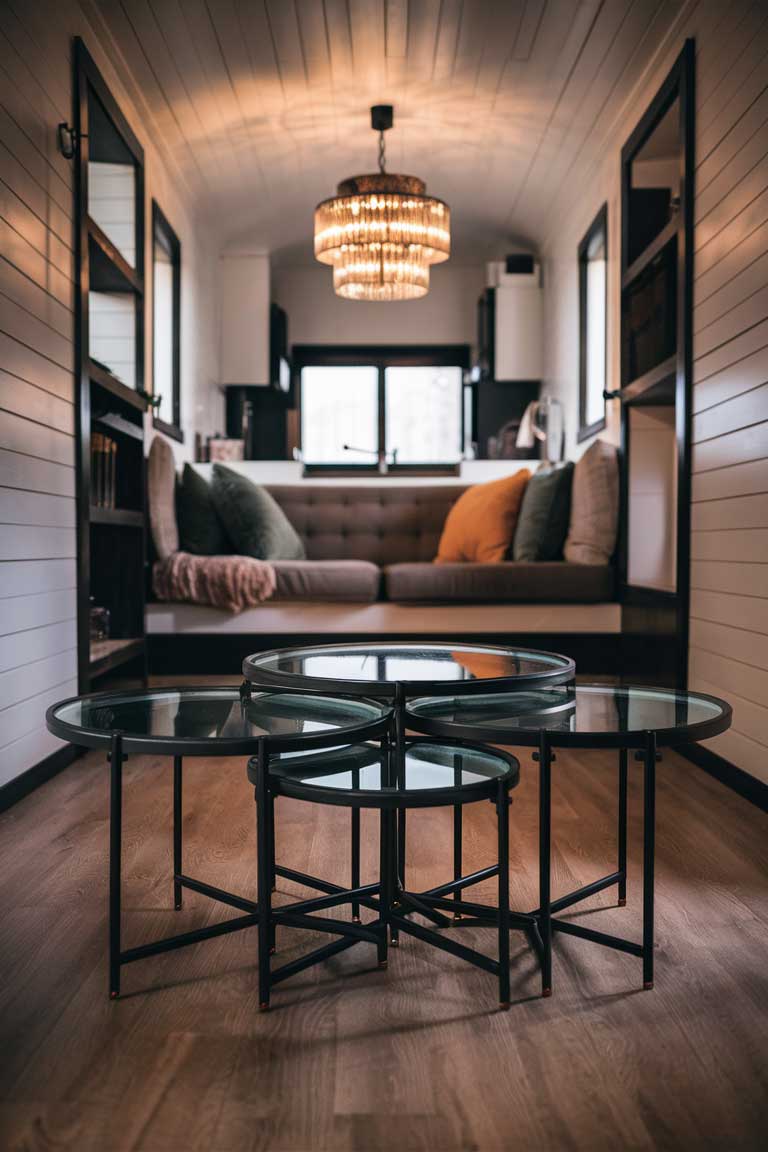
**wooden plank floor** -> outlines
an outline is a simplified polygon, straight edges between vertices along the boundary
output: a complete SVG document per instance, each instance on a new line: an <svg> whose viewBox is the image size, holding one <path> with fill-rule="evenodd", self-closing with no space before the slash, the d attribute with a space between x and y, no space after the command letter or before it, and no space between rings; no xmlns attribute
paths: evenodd
<svg viewBox="0 0 768 1152"><path fill-rule="evenodd" d="M517 934L513 935L513 1006L501 1014L494 979L414 940L405 940L386 971L375 970L372 946L364 944L276 989L271 1013L257 1012L254 929L124 968L124 998L113 1004L106 999L107 775L102 757L90 753L0 819L0 1148L11 1150L73 1149L78 1152L279 1150L640 1149L747 1149L765 1147L767 1108L766 823L764 815L681 758L667 754L658 772L657 988L641 992L640 961L572 938L557 938L554 998L542 1001L534 962ZM190 892L182 912L171 911L171 762L146 756L126 764L125 869L125 946L233 914ZM185 768L185 871L244 895L255 893L254 802L241 760L189 760ZM559 894L614 869L615 754L559 754L556 768L554 885ZM282 800L278 812L279 857L293 867L344 881L348 812ZM512 811L511 882L513 904L525 910L536 904L536 768L522 752L524 770ZM410 880L416 888L449 878L450 813L424 811L409 818ZM610 892L592 899L588 923L624 935L639 935L640 776L631 776L629 906L618 910ZM490 804L467 809L466 862L468 871L493 860L494 820ZM285 930L277 942L286 959L319 940ZM364 875L371 875L376 854L375 824L366 813ZM493 949L493 932L467 929L461 939ZM281 881L279 901L300 891Z"/></svg>

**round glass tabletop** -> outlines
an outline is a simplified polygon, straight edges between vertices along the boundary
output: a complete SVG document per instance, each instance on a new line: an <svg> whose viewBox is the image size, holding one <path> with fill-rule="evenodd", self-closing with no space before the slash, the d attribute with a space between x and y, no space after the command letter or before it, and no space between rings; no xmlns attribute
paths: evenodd
<svg viewBox="0 0 768 1152"><path fill-rule="evenodd" d="M374 807L378 798L405 798L407 804L451 802L491 794L498 779L506 779L513 788L518 781L519 765L514 757L495 750L468 746L446 745L429 741L417 741L408 746L400 774L396 776L387 755L374 745L358 744L324 751L309 755L279 755L270 760L270 777L275 778L280 792L342 804L354 795ZM249 776L255 781L256 766L253 760L249 765Z"/></svg>
<svg viewBox="0 0 768 1152"><path fill-rule="evenodd" d="M548 732L552 746L597 747L641 747L649 731L656 733L657 744L667 746L705 739L720 733L730 727L732 710L724 700L698 693L630 686L591 685L563 685L520 692L477 695L470 698L443 696L417 699L410 702L406 711L406 722L409 728L435 736L492 741L513 744L536 744L542 730Z"/></svg>
<svg viewBox="0 0 768 1152"><path fill-rule="evenodd" d="M120 731L126 750L185 755L253 755L260 737L268 737L271 747L306 749L339 742L340 736L351 741L379 736L389 721L390 709L376 701L258 692L243 696L237 687L205 688L189 687L102 693L70 699L51 706L45 717L50 732L77 745L98 746L109 744L113 732Z"/></svg>
<svg viewBox="0 0 768 1152"><path fill-rule="evenodd" d="M402 684L406 692L460 693L536 685L542 683L558 684L573 680L575 663L568 657L555 653L512 647L434 642L382 642L288 648L253 654L243 661L243 676L261 688L280 688L298 691L342 692L346 694L385 697L394 696L397 684Z"/></svg>

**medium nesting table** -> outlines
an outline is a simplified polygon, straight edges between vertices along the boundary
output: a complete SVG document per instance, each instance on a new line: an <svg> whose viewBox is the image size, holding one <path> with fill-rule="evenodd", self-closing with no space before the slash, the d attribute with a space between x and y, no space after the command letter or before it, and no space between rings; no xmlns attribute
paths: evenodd
<svg viewBox="0 0 768 1152"><path fill-rule="evenodd" d="M185 875L182 866L182 763L185 756L271 756L284 753L302 753L344 743L382 739L391 729L391 708L375 701L250 691L244 693L237 687L192 688L185 687L99 693L69 699L53 705L46 713L46 723L53 735L79 746L106 749L110 768L109 951L109 994L114 1000L119 994L122 965L259 923L258 904ZM238 909L244 915L199 929L124 950L121 945L122 766L129 753L173 756L173 887L175 908L180 909L184 887ZM268 866L274 879L274 854Z"/></svg>
<svg viewBox="0 0 768 1152"><path fill-rule="evenodd" d="M568 934L642 958L644 989L653 988L655 816L655 779L659 749L678 747L715 736L730 727L732 710L726 701L700 693L641 687L590 685L563 685L529 690L449 698L440 694L410 702L404 717L410 729L432 737L536 748L533 758L539 762L540 895L538 908L527 915L541 963L543 995L552 994L552 932ZM551 770L556 748L619 750L618 862L616 871L552 902L550 888L551 829ZM554 915L609 887L618 886L619 905L626 903L627 819L627 763L630 750L644 766L643 899L642 944L573 923Z"/></svg>
<svg viewBox="0 0 768 1152"><path fill-rule="evenodd" d="M394 751L402 773L405 763L405 711L407 699L426 694L453 697L500 691L515 693L522 690L571 682L576 674L573 659L557 653L512 646L424 641L370 642L305 646L265 651L246 657L241 668L246 682L259 689L370 698L391 702L394 708ZM463 804L454 805L453 852L453 892L456 897L461 889L495 874L494 869L485 869L471 877L462 877L462 838ZM397 867L399 882L405 888L406 842L406 805L396 813ZM353 877L359 877L359 807L352 806L352 843ZM394 925L392 944L397 944L398 929ZM286 870L278 866L277 875L287 875ZM455 917L462 917L457 907Z"/></svg>

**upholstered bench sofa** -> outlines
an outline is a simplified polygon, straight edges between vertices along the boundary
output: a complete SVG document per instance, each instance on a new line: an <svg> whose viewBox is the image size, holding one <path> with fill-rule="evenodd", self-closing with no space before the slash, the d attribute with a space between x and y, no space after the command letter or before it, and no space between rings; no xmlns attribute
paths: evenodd
<svg viewBox="0 0 768 1152"><path fill-rule="evenodd" d="M447 513L467 486L401 486L391 483L367 489L358 485L324 485L306 481L292 486L266 487L301 537L306 553L306 561L273 561L277 577L276 599L339 602L463 603L468 604L543 602L599 603L613 598L613 568L609 565L571 564L567 562L522 562L433 564Z"/></svg>
<svg viewBox="0 0 768 1152"><path fill-rule="evenodd" d="M457 483L398 483L391 479L346 483L309 479L287 485L265 485L302 540L307 559L274 561L276 593L261 605L233 614L200 604L148 603L147 624L153 669L175 671L206 661L210 671L229 668L236 653L314 637L326 640L384 636L435 636L536 639L552 636L611 636L621 627L612 565L567 562L433 563L447 513L468 485Z"/></svg>

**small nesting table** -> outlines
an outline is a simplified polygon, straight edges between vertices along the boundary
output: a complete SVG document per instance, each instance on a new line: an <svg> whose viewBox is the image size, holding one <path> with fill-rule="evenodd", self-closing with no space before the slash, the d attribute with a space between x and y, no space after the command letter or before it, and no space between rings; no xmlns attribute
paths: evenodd
<svg viewBox="0 0 768 1152"><path fill-rule="evenodd" d="M410 702L404 717L409 728L435 738L448 738L517 746L533 746L539 765L539 852L540 882L539 907L526 916L541 965L543 995L552 994L552 933L565 933L642 958L644 989L653 988L655 815L656 764L662 748L672 748L713 737L730 727L732 710L724 700L700 693L641 687L566 684L517 692L448 697L440 694ZM618 861L616 871L553 902L550 890L551 824L551 770L556 748L619 749ZM627 817L627 776L629 751L644 765L643 911L641 943L610 935L566 920L554 915L605 889L617 885L620 906L626 903Z"/></svg>
<svg viewBox="0 0 768 1152"><path fill-rule="evenodd" d="M386 967L388 945L400 930L498 976L500 1006L509 1007L510 988L509 955L510 912L509 907L509 794L519 781L519 763L513 756L498 750L451 742L409 741L400 762L385 739L382 746L358 744L302 756L269 756L265 748L248 763L248 777L254 785L257 815L259 938L259 1008L268 1010L273 985L364 940L376 946L379 967ZM498 861L483 873L498 875L499 906L480 922L497 924L498 960L454 941L408 919L416 912L440 928L449 926L438 891L420 894L405 890L396 866L396 817L407 809L450 805L454 807L489 799L496 807ZM274 796L350 808L359 815L361 807L380 810L379 882L361 885L358 872L349 890L281 870L311 887L325 887L328 894L272 908L269 851L274 842ZM271 957L275 950L275 927L282 926L335 934L337 940L272 970ZM353 923L312 913L345 904L352 904ZM378 912L375 920L362 925L358 912L361 904Z"/></svg>
<svg viewBox="0 0 768 1152"><path fill-rule="evenodd" d="M107 692L72 698L53 705L46 713L47 726L54 735L79 746L105 749L110 767L109 946L109 996L118 997L122 965L260 923L257 903L185 875L182 866L182 765L185 756L249 756L309 751L349 742L381 739L391 728L391 708L375 701L240 690L236 687L183 687ZM181 909L184 887L241 910L243 916L125 950L121 947L122 764L131 753L173 756L173 880L174 908ZM274 880L273 842L269 866L270 882Z"/></svg>

